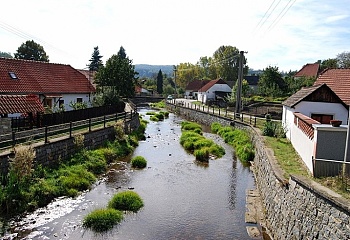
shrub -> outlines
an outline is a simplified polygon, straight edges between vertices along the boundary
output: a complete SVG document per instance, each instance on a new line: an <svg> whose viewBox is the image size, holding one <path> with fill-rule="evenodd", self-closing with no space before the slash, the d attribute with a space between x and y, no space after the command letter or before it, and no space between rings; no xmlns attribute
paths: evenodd
<svg viewBox="0 0 350 240"><path fill-rule="evenodd" d="M15 154L14 158L10 158L10 168L12 172L16 175L19 180L23 179L23 178L31 175L33 162L36 154L35 153L35 149L31 146L30 146L19 145L14 148Z"/></svg>
<svg viewBox="0 0 350 240"><path fill-rule="evenodd" d="M194 155L197 161L206 162L209 160L209 152L210 152L208 147L203 147L194 151Z"/></svg>
<svg viewBox="0 0 350 240"><path fill-rule="evenodd" d="M124 138L125 134L124 131L123 122L121 121L119 121L115 123L114 126L115 133L116 137L116 139L120 140Z"/></svg>
<svg viewBox="0 0 350 240"><path fill-rule="evenodd" d="M84 142L85 136L82 134L78 134L74 136L74 140L73 141L75 146L77 150L81 150L84 149Z"/></svg>
<svg viewBox="0 0 350 240"><path fill-rule="evenodd" d="M108 204L108 207L111 208L119 210L129 211L136 212L144 206L143 202L140 196L136 193L132 191L123 191L125 192L120 192L114 195Z"/></svg>
<svg viewBox="0 0 350 240"><path fill-rule="evenodd" d="M202 129L201 125L200 125L197 123L185 121L184 120L181 124L181 129L187 131L191 131L198 130L196 131L200 130L201 133Z"/></svg>
<svg viewBox="0 0 350 240"><path fill-rule="evenodd" d="M137 168L145 168L147 166L147 162L145 158L141 156L137 156L133 158L132 157L131 163L132 167Z"/></svg>
<svg viewBox="0 0 350 240"><path fill-rule="evenodd" d="M108 209L97 209L93 211L83 218L83 227L85 228L89 228L96 232L103 232L111 229L118 223L122 221L123 217L123 216L122 212L111 208L106 208Z"/></svg>
<svg viewBox="0 0 350 240"><path fill-rule="evenodd" d="M211 129L212 133L218 134L217 133L221 127L221 124L216 122L215 122L211 124Z"/></svg>
<svg viewBox="0 0 350 240"><path fill-rule="evenodd" d="M222 147L216 144L213 145L209 147L209 152L213 155L219 158L223 156L224 154L225 156L225 149Z"/></svg>

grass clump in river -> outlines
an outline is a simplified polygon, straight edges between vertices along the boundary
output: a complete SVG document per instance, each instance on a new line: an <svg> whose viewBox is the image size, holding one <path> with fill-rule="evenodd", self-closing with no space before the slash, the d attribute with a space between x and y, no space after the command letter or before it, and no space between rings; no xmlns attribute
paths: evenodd
<svg viewBox="0 0 350 240"><path fill-rule="evenodd" d="M145 114L150 115L151 115L150 120L153 121L157 122L159 121L163 121L164 119L169 117L169 112L163 111L159 111L161 112L150 112Z"/></svg>
<svg viewBox="0 0 350 240"><path fill-rule="evenodd" d="M83 227L85 228L89 228L96 232L103 232L112 229L115 225L123 220L123 213L120 211L111 208L108 208L104 209L97 209L93 211L84 217L83 222Z"/></svg>
<svg viewBox="0 0 350 240"><path fill-rule="evenodd" d="M147 165L147 161L144 157L140 156L137 156L131 159L131 166L134 168L145 168Z"/></svg>
<svg viewBox="0 0 350 240"><path fill-rule="evenodd" d="M212 132L217 134L223 138L225 142L233 146L234 149L238 158L243 161L251 161L254 159L255 153L255 149L252 143L249 133L243 130L237 129L227 126L222 126L221 124L217 123L212 123L211 128Z"/></svg>
<svg viewBox="0 0 350 240"><path fill-rule="evenodd" d="M185 121L181 123L182 134L180 140L180 144L188 151L192 152L198 161L209 161L210 155L214 156L218 158L222 157L225 153L225 150L220 146L214 143L214 141L205 138L202 134L202 128L199 124L191 122Z"/></svg>
<svg viewBox="0 0 350 240"><path fill-rule="evenodd" d="M33 161L35 155L31 148L27 150L27 154L16 152L14 159L17 159L15 163L10 165L9 173L5 176L1 176L0 183L0 213L7 215L12 215L26 211L32 211L39 207L43 207L57 197L64 196L74 197L82 191L89 189L98 176L106 171L108 164L130 154L138 144L138 140L144 136L144 132L146 125L146 121L141 121L141 125L138 130L130 134L112 142L108 142L105 147L94 150L87 150L83 148L69 159L63 160L59 160L56 166L45 167L37 166L34 170L31 163L25 164L26 168L19 168L24 161Z"/></svg>
<svg viewBox="0 0 350 240"><path fill-rule="evenodd" d="M129 211L136 212L140 210L144 205L143 201L139 195L135 192L131 191L123 191L125 192L120 192L114 195L108 204L108 207L111 208L124 211Z"/></svg>

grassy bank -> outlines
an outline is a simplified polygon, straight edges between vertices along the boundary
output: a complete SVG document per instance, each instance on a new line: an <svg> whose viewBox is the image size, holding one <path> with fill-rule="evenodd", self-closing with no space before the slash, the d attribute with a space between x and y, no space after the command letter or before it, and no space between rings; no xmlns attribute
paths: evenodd
<svg viewBox="0 0 350 240"><path fill-rule="evenodd" d="M141 125L139 129L128 135L124 135L120 125L115 125L116 135L116 140L112 142L108 142L105 146L95 150L87 150L82 147L83 135L76 135L74 141L77 149L79 149L76 154L69 159L61 161L57 167L46 167L38 166L34 170L32 166L35 155L30 147L24 148L22 146L16 148L15 158L11 160L10 170L8 176L2 176L0 192L0 199L1 213L8 216L13 215L27 211L31 211L39 207L45 206L55 198L61 196L75 197L82 191L89 189L96 180L98 176L106 171L108 164L124 157L130 154L138 144L138 141L144 138L144 133L147 122L141 121Z"/></svg>

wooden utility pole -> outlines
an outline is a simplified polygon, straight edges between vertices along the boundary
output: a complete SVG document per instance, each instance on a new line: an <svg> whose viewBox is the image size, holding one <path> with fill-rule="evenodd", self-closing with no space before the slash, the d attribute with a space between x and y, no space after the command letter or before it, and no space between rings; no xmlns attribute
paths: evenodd
<svg viewBox="0 0 350 240"><path fill-rule="evenodd" d="M176 66L173 66L174 76L174 80L175 94L175 98L177 98L177 94L178 95L177 93L176 80L176 74L177 70Z"/></svg>
<svg viewBox="0 0 350 240"><path fill-rule="evenodd" d="M241 109L242 107L241 102L242 102L241 98L242 88L243 74L244 56L244 51L240 51L239 61L238 78L236 97L236 104L235 113L235 117L239 117L240 115Z"/></svg>

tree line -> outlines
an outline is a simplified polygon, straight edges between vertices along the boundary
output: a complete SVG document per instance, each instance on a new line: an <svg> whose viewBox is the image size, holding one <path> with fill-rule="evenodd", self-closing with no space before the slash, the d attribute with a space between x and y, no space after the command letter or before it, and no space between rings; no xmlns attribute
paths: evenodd
<svg viewBox="0 0 350 240"><path fill-rule="evenodd" d="M104 65L97 45L94 49L87 66L89 70L95 73L94 78L97 88L94 105L98 106L114 104L124 97L132 97L135 93L135 86L139 86L158 93L165 95L176 93L184 93L186 86L195 79L200 80L211 80L221 78L227 81L237 82L238 77L239 59L239 49L235 47L222 45L210 57L206 56L200 57L196 64L188 63L181 63L173 67L174 75L170 76L159 71L157 75L153 78L145 78L139 79L132 61L127 55L125 49L121 46L117 54L113 54ZM253 94L271 97L284 97L289 96L303 87L312 85L316 79L304 77L296 79L294 77L296 71L282 72L275 66L267 66L259 75L258 92ZM13 58L49 62L49 57L42 46L31 40L24 43L19 47ZM344 52L339 54L334 58L319 61L321 71L330 68L350 68L350 52ZM243 97L252 94L246 81L243 81ZM242 63L244 63L243 74L247 75L249 68L245 56ZM12 58L11 53L0 52L0 57ZM234 87L231 97L234 97L235 91Z"/></svg>

